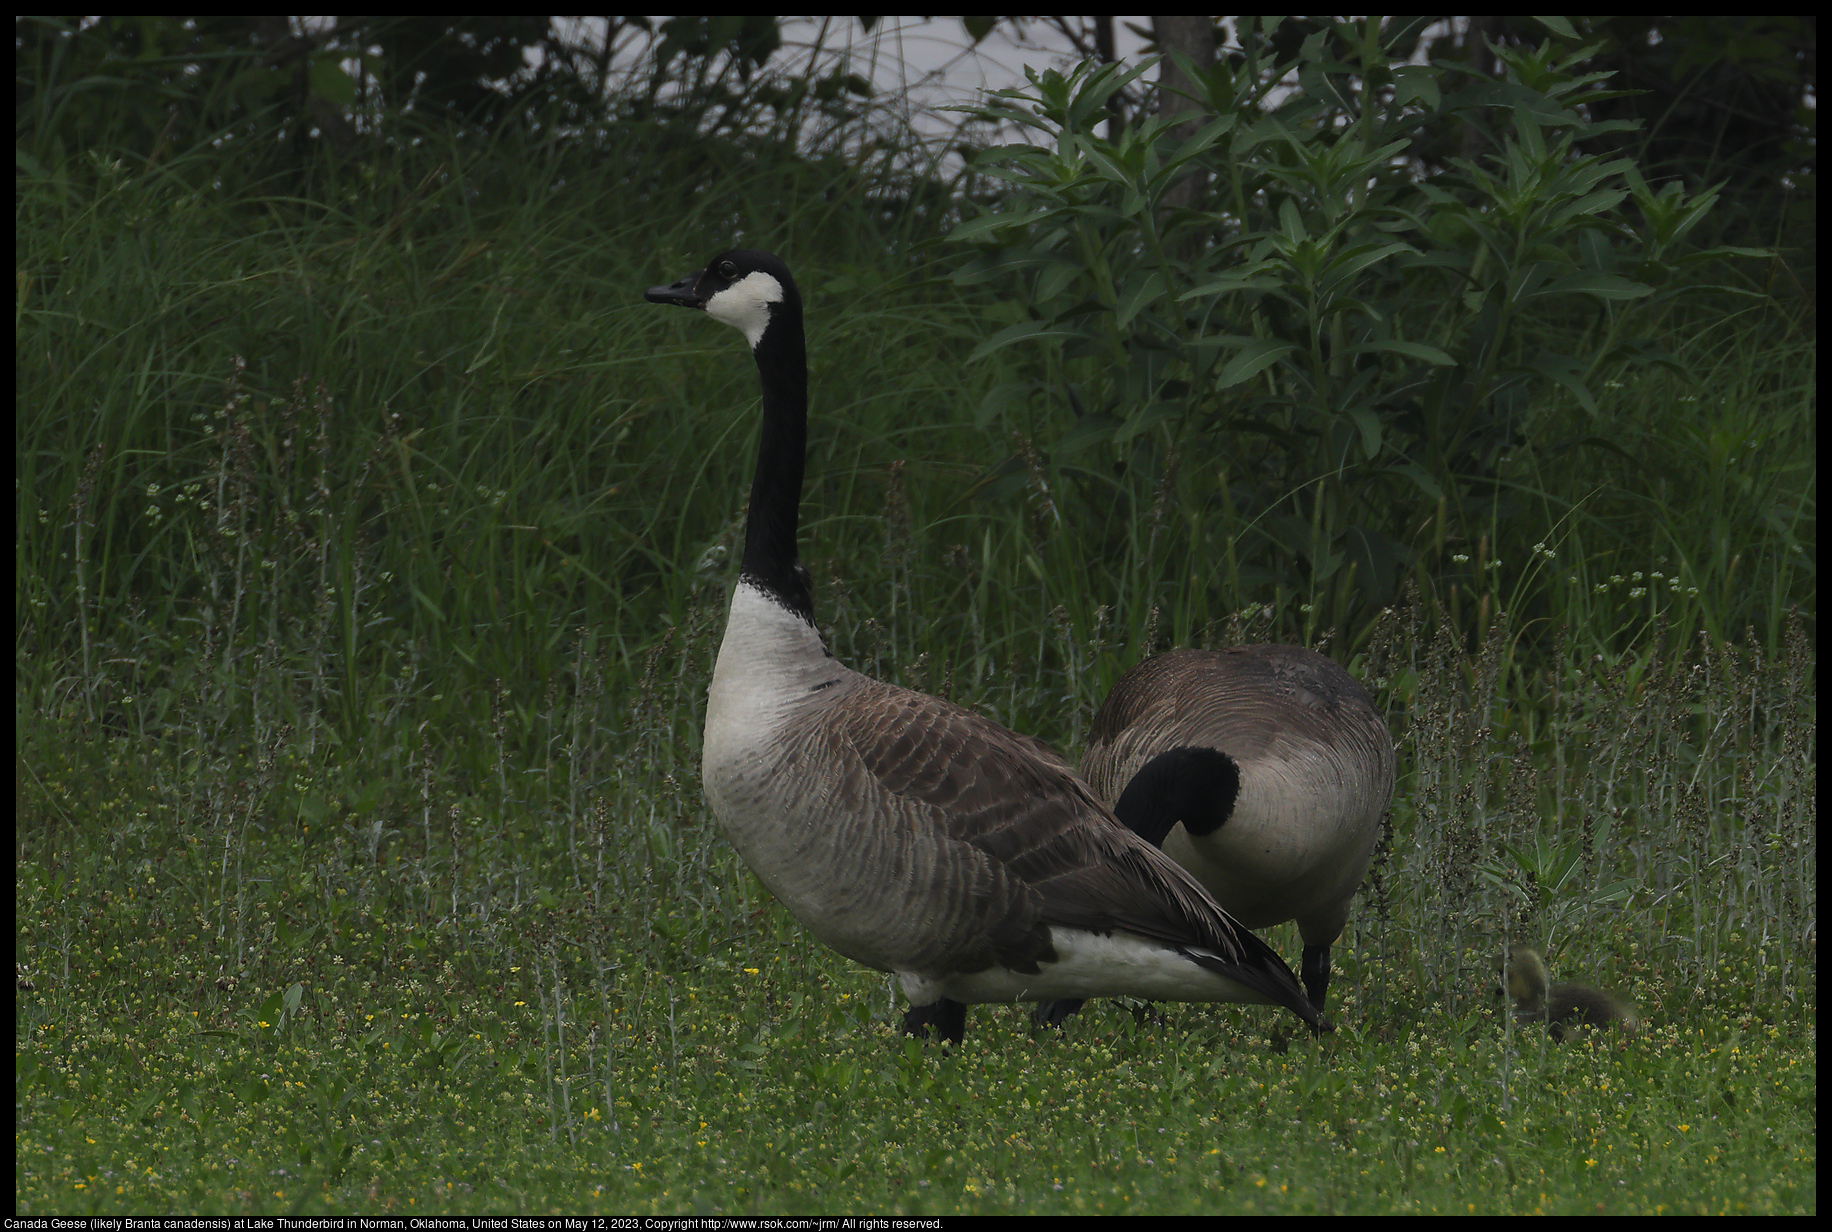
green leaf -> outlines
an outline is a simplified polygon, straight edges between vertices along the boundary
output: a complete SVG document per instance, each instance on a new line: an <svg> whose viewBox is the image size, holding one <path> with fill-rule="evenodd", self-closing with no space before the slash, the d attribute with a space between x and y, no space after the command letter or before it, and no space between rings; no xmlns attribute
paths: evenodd
<svg viewBox="0 0 1832 1232"><path fill-rule="evenodd" d="M1581 37L1566 17L1554 15L1546 16L1534 15L1529 19L1539 22L1558 37L1575 42Z"/></svg>
<svg viewBox="0 0 1832 1232"><path fill-rule="evenodd" d="M1021 322L1002 329L973 350L968 357L968 362L974 362L1007 346L1023 341L1057 339L1066 341L1092 337L1088 331L1069 327L1058 326L1050 322L1033 320Z"/></svg>
<svg viewBox="0 0 1832 1232"><path fill-rule="evenodd" d="M1300 244L1308 238L1309 233L1296 200L1288 198L1281 202L1279 210L1279 220L1281 232L1293 244Z"/></svg>
<svg viewBox="0 0 1832 1232"><path fill-rule="evenodd" d="M1587 412L1594 416L1598 413L1597 405L1582 377L1584 367L1571 357L1549 352L1542 352L1520 366L1524 369L1538 374L1561 385L1571 392Z"/></svg>
<svg viewBox="0 0 1832 1232"><path fill-rule="evenodd" d="M1410 253L1414 251L1408 244L1392 242L1390 243L1359 246L1345 250L1329 263L1327 276L1337 279L1345 279L1393 255L1400 253Z"/></svg>
<svg viewBox="0 0 1832 1232"><path fill-rule="evenodd" d="M1444 496L1443 488L1431 474L1415 462L1406 461L1387 466L1386 472L1405 477L1429 500L1434 502L1442 500Z"/></svg>
<svg viewBox="0 0 1832 1232"><path fill-rule="evenodd" d="M1232 113L1214 117L1183 141L1165 161L1158 178L1162 179L1178 170L1191 159L1204 152L1235 127L1238 117Z"/></svg>
<svg viewBox="0 0 1832 1232"><path fill-rule="evenodd" d="M1521 297L1522 301L1540 297L1568 294L1583 294L1606 300L1621 300L1637 298L1651 294L1652 288L1642 283L1618 276L1597 271L1582 271L1551 280Z"/></svg>
<svg viewBox="0 0 1832 1232"><path fill-rule="evenodd" d="M983 430L990 424L1014 401L1028 398L1037 387L1035 382L1028 381L1005 382L995 387L982 400L975 414L975 426Z"/></svg>
<svg viewBox="0 0 1832 1232"><path fill-rule="evenodd" d="M1439 348L1426 344L1394 339L1381 339L1356 344L1343 348L1340 354L1346 357L1367 353L1383 353L1394 354L1440 366L1454 365L1457 361L1453 357Z"/></svg>
<svg viewBox="0 0 1832 1232"><path fill-rule="evenodd" d="M1346 415L1356 427L1360 434L1364 456L1370 459L1376 458L1380 450L1382 433L1379 417L1366 405L1359 405L1347 409Z"/></svg>
<svg viewBox="0 0 1832 1232"><path fill-rule="evenodd" d="M1033 293L1038 306L1046 305L1069 289L1085 271L1077 265L1064 261L1047 265L1037 274Z"/></svg>
<svg viewBox="0 0 1832 1232"><path fill-rule="evenodd" d="M353 106L357 100L356 85L340 63L346 53L339 51L318 53L312 57L309 73L312 91L326 101L340 107Z"/></svg>
<svg viewBox="0 0 1832 1232"><path fill-rule="evenodd" d="M1208 282L1180 296L1180 301L1184 302L1242 291L1269 292L1278 286L1277 280L1266 273L1272 263L1265 261L1258 261L1242 267L1234 272Z"/></svg>
<svg viewBox="0 0 1832 1232"><path fill-rule="evenodd" d="M1054 452L1061 457L1068 457L1084 452L1091 446L1110 443L1116 439L1116 434L1123 426L1121 421L1112 416L1103 414L1090 414L1079 417L1073 427L1057 439Z"/></svg>
<svg viewBox="0 0 1832 1232"><path fill-rule="evenodd" d="M1549 213L1544 225L1550 230L1571 225L1571 220L1603 215L1607 213L1627 195L1626 190L1613 189L1594 191L1558 207Z"/></svg>
<svg viewBox="0 0 1832 1232"><path fill-rule="evenodd" d="M1034 209L1017 213L994 213L975 218L961 224L950 233L949 238L956 242L970 242L1000 230L1026 227L1054 212L1047 209Z"/></svg>
<svg viewBox="0 0 1832 1232"><path fill-rule="evenodd" d="M1299 351L1295 345L1272 340L1246 339L1235 358L1229 361L1216 381L1215 388L1226 389L1249 381L1284 356Z"/></svg>
<svg viewBox="0 0 1832 1232"><path fill-rule="evenodd" d="M1181 417L1183 409L1180 405L1163 402L1158 402L1128 418L1113 434L1114 444L1122 444L1161 424Z"/></svg>
<svg viewBox="0 0 1832 1232"><path fill-rule="evenodd" d="M1152 270L1139 277L1135 277L1123 293L1115 311L1115 327L1124 330L1138 314L1155 301L1166 296L1164 281L1161 271Z"/></svg>

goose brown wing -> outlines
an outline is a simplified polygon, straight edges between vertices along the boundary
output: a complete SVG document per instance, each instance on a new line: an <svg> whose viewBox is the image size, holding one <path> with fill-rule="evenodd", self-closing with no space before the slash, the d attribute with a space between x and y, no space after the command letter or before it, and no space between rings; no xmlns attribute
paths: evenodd
<svg viewBox="0 0 1832 1232"><path fill-rule="evenodd" d="M1046 914L1050 922L1101 932L1117 929L1172 945L1202 967L1254 989L1290 1009L1315 1026L1321 1021L1293 972L1272 948L1221 909L1191 875L1103 812L1101 824L1089 824L1079 836L1093 849L1096 858L1059 872L1043 888L1050 906ZM1091 792L1077 780L1075 785L1092 799Z"/></svg>
<svg viewBox="0 0 1832 1232"><path fill-rule="evenodd" d="M1192 877L1111 818L1082 781L1026 740L971 711L919 694L871 681L849 704L844 736L858 774L845 776L846 807L909 827L914 844L934 851L929 884L911 887L911 900L925 912L924 926L938 941L931 960L939 970L982 970L993 961L1026 973L1054 957L1046 927L1056 925L1102 933L1120 930L1173 946L1202 965L1263 993L1309 1018L1315 1015L1293 975L1277 954L1221 910Z"/></svg>

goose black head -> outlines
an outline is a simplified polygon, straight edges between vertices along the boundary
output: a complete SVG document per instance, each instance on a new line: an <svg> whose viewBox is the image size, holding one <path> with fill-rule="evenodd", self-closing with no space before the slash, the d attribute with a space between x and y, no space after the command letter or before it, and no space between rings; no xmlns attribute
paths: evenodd
<svg viewBox="0 0 1832 1232"><path fill-rule="evenodd" d="M772 253L749 249L731 249L714 257L704 268L669 285L647 288L645 300L699 309L741 331L754 350L774 320L788 311L799 317L800 299L797 287L785 264Z"/></svg>
<svg viewBox="0 0 1832 1232"><path fill-rule="evenodd" d="M1237 761L1221 751L1203 745L1173 748L1155 756L1138 771L1113 806L1114 815L1132 831L1160 848L1171 830L1180 821L1191 836L1210 836L1232 816L1240 788L1240 771Z"/></svg>

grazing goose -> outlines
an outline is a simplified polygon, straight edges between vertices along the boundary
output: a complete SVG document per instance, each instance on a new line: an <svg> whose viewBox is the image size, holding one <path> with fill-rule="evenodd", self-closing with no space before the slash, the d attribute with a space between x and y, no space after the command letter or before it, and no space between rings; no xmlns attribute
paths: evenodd
<svg viewBox="0 0 1832 1232"><path fill-rule="evenodd" d="M1039 745L953 704L854 673L834 659L815 627L809 582L795 543L807 437L807 374L801 298L785 263L769 253L736 248L672 285L648 289L646 300L699 309L743 332L761 378L763 422L740 571L709 691L702 762L704 789L724 832L767 889L816 937L852 960L896 975L912 1006L903 1023L907 1033L961 1041L967 1004L1108 995L1285 1005L1312 1026L1323 1026L1285 962L1218 907L1197 881L1115 820L1080 779Z"/></svg>
<svg viewBox="0 0 1832 1232"><path fill-rule="evenodd" d="M1553 1040L1562 1040L1573 1028L1616 1026L1630 1035L1639 1027L1639 1018L1633 1006L1608 992L1580 983L1550 984L1548 972L1541 955L1534 949L1522 943L1510 947L1507 963L1507 988L1516 1005L1516 1017L1520 1022L1547 1023Z"/></svg>
<svg viewBox="0 0 1832 1232"><path fill-rule="evenodd" d="M1302 970L1306 992L1320 1013L1324 1008L1330 973L1330 948L1346 926L1351 901L1370 865L1395 782L1395 752L1385 720L1362 685L1334 662L1313 650L1289 645L1253 645L1221 651L1178 649L1149 658L1122 676L1093 719L1080 773L1122 821L1197 877L1225 910L1250 929L1296 919L1304 943ZM1040 1018L1057 1023L1080 1006L1066 1003L1041 1006Z"/></svg>

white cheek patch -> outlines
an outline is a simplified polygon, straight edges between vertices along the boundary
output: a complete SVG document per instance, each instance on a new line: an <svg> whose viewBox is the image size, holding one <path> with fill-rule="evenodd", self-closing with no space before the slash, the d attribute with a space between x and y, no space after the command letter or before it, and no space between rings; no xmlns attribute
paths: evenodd
<svg viewBox="0 0 1832 1232"><path fill-rule="evenodd" d="M769 323L771 305L784 302L787 296L782 285L774 276L762 271L754 271L706 301L705 310L709 315L740 330L752 348L756 347Z"/></svg>

